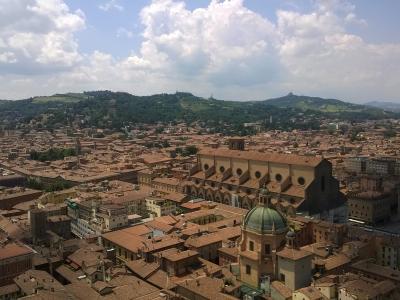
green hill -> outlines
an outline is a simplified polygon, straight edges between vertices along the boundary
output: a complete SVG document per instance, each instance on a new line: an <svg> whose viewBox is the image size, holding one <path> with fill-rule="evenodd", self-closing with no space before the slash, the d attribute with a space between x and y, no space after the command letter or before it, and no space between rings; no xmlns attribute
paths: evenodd
<svg viewBox="0 0 400 300"><path fill-rule="evenodd" d="M264 101L265 104L272 105L281 108L297 108L304 111L311 110L329 113L346 112L358 112L367 111L371 112L373 111L382 112L381 109L376 110L373 108L361 105L350 103L335 99L326 99L317 97L303 96L299 96L291 93L286 96L277 98L269 99Z"/></svg>
<svg viewBox="0 0 400 300"><path fill-rule="evenodd" d="M65 94L56 94L52 96L44 96L34 97L32 100L33 103L38 103L57 102L62 102L66 103L77 102L84 100L87 100L89 97L83 93L69 93Z"/></svg>
<svg viewBox="0 0 400 300"><path fill-rule="evenodd" d="M395 112L399 113L400 111L400 103L393 102L377 101L372 101L365 103L365 105L375 107L386 110L387 111Z"/></svg>
<svg viewBox="0 0 400 300"><path fill-rule="evenodd" d="M305 128L318 128L321 119L344 120L354 120L377 119L392 117L398 117L398 114L367 106L348 103L338 100L304 96L298 96L291 94L283 97L261 101L251 101L239 102L200 98L189 93L161 94L149 96L137 96L122 92L100 91L93 92L58 94L47 97L36 97L28 99L15 101L0 101L0 125L7 128L14 128L23 124L45 128L56 128L61 126L70 125L85 127L93 126L101 128L108 128L119 129L124 126L140 123L148 123L182 121L190 122L200 121L221 132L228 125L239 127L246 122L264 122L271 128L282 129ZM273 116L273 123L265 122L271 116Z"/></svg>

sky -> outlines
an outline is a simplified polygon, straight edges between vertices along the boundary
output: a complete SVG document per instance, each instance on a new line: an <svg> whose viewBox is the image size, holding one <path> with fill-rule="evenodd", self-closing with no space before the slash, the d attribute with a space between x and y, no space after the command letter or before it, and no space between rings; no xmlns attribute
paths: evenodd
<svg viewBox="0 0 400 300"><path fill-rule="evenodd" d="M400 84L400 1L392 0L155 0L0 0L0 99L15 99L59 93L98 90L124 91L139 95L162 93L189 92L199 96L233 100L258 100L281 96L290 93L340 99L353 102L382 101L400 102L399 88Z"/></svg>

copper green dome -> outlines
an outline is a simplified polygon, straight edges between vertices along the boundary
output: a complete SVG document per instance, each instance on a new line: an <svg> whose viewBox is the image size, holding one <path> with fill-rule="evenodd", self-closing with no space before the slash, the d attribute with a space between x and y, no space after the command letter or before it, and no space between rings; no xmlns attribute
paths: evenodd
<svg viewBox="0 0 400 300"><path fill-rule="evenodd" d="M245 229L254 231L258 233L271 233L273 230L277 232L283 232L287 230L287 223L285 217L278 212L274 209L266 206L257 206L250 210L244 218L243 227Z"/></svg>

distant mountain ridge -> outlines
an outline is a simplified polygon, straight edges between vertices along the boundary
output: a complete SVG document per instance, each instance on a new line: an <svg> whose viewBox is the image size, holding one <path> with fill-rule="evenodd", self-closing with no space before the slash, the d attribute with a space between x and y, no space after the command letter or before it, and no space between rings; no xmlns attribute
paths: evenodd
<svg viewBox="0 0 400 300"><path fill-rule="evenodd" d="M303 110L315 110L319 111L328 112L353 111L357 111L365 109L365 107L361 105L350 103L335 99L329 99L317 97L295 95L290 93L286 96L265 100L263 101L267 104L276 106L282 108L289 108L287 107L297 108Z"/></svg>
<svg viewBox="0 0 400 300"><path fill-rule="evenodd" d="M154 123L159 122L184 121L188 122L201 121L216 127L221 127L225 123L240 125L246 122L265 122L272 115L274 122L271 128L283 129L298 128L317 128L321 119L344 120L362 120L369 119L398 118L398 114L374 107L350 103L334 99L295 95L291 93L283 97L259 101L230 101L202 98L189 93L178 92L174 94L160 94L148 96L137 96L122 92L99 91L92 92L57 94L52 96L38 97L15 101L0 101L0 125L13 128L20 124L38 124L45 127L55 127L63 125L70 125L78 120L82 126L93 126L103 128L119 128L131 123Z"/></svg>
<svg viewBox="0 0 400 300"><path fill-rule="evenodd" d="M381 101L383 102L377 101L371 101L364 104L366 105L386 110L387 111L396 112L400 112L400 103L391 102L387 101Z"/></svg>

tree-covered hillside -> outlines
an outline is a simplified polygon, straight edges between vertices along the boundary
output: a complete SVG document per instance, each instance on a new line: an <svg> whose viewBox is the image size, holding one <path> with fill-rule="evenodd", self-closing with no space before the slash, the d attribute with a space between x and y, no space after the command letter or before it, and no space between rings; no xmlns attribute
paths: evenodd
<svg viewBox="0 0 400 300"><path fill-rule="evenodd" d="M216 128L229 124L236 126L241 126L247 122L260 122L267 125L271 128L285 129L302 128L317 128L321 119L339 119L343 120L378 119L399 116L394 113L387 112L382 109L348 103L337 100L303 96L298 96L290 94L284 97L262 101L226 101L197 97L189 93L161 94L149 96L137 96L122 92L100 91L93 92L58 94L47 97L38 97L16 101L0 101L0 124L6 128L14 128L26 123L33 127L52 128L68 125L77 124L81 127L92 127L118 129L131 124L164 122L185 121L189 123L199 121Z"/></svg>

